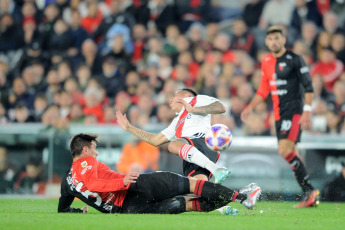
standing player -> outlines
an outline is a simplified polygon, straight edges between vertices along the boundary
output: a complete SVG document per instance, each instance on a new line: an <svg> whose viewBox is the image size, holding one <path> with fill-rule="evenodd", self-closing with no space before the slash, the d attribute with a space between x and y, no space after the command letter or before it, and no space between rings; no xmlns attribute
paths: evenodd
<svg viewBox="0 0 345 230"><path fill-rule="evenodd" d="M245 123L247 117L254 107L262 101L271 93L273 104L274 115L278 140L278 153L289 163L304 194L304 200L296 207L306 207L317 206L319 202L319 190L315 189L311 184L304 165L298 154L296 143L299 142L301 133L300 125L302 129L310 129L311 125L311 105L313 93L312 83L308 68L301 57L290 51L286 50L285 45L286 39L281 28L277 26L270 26L267 31L265 42L271 52L262 60L262 77L261 84L255 96L240 116ZM305 103L304 108L300 87L301 83L304 87L304 97Z"/></svg>
<svg viewBox="0 0 345 230"><path fill-rule="evenodd" d="M96 160L98 153L96 148L98 143L95 135L79 134L73 137L70 144L70 148L73 159L73 163L63 179L61 185L61 194L58 206L58 212L87 212L87 206L82 209L78 209L70 207L75 197L77 197L85 203L104 213L142 213L175 214L190 211L208 212L234 201L241 203L249 209L252 209L261 193L260 187L253 183L245 187L239 191L235 191L218 184L192 178L185 177L169 172L160 172L143 174L133 171L126 175L120 174L110 170L108 166ZM181 196L189 193L193 193L199 196L199 198L193 199Z"/></svg>
<svg viewBox="0 0 345 230"><path fill-rule="evenodd" d="M135 127L130 124L125 115L122 115L118 110L116 113L118 123L124 130L128 131L140 139L155 146L159 146L170 141L168 148L171 153L178 155L183 159L183 172L185 176L192 177L208 181L212 173L215 177L215 183L222 183L230 174L230 170L219 166L215 164L218 158L218 153L207 148L204 139L206 131L211 127L211 114L219 114L225 112L225 108L220 101L215 98L204 95L199 95L191 89L186 88L177 91L172 99L170 100L169 105L174 112L178 115L169 126L158 134L149 133Z"/></svg>

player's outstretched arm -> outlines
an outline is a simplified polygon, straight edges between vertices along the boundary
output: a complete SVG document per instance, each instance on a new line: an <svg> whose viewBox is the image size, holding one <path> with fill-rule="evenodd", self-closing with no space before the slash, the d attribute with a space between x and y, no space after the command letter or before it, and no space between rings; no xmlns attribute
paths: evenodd
<svg viewBox="0 0 345 230"><path fill-rule="evenodd" d="M162 133L156 134L152 134L154 133L147 132L131 125L126 116L121 113L122 112L117 111L116 113L116 117L119 125L125 130L129 132L141 140L146 142L154 146L159 146L165 143L169 142L169 141Z"/></svg>
<svg viewBox="0 0 345 230"><path fill-rule="evenodd" d="M225 112L226 110L226 109L222 103L218 101L212 103L206 106L196 107L191 106L191 105L184 100L183 99L179 99L178 102L182 104L188 112L188 113L201 114L199 115L216 114L220 114Z"/></svg>

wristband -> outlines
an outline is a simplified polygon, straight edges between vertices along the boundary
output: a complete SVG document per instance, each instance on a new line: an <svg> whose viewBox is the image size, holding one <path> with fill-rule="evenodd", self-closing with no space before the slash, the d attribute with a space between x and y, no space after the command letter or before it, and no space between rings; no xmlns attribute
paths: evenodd
<svg viewBox="0 0 345 230"><path fill-rule="evenodd" d="M312 106L307 104L305 104L303 108L303 111L306 111L311 112L312 110Z"/></svg>

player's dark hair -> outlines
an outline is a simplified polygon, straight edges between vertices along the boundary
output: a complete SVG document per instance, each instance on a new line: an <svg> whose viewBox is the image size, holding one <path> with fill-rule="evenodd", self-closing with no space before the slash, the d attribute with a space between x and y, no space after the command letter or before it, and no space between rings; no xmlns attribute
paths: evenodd
<svg viewBox="0 0 345 230"><path fill-rule="evenodd" d="M279 33L284 36L283 29L281 27L277 26L272 26L268 28L266 32L266 36L273 33Z"/></svg>
<svg viewBox="0 0 345 230"><path fill-rule="evenodd" d="M97 139L98 135L80 133L80 134L75 135L71 140L70 145L70 150L73 158L76 156L80 155L82 151L84 146L91 147L92 141L93 141L96 143L98 143Z"/></svg>
<svg viewBox="0 0 345 230"><path fill-rule="evenodd" d="M186 91L190 93L194 96L195 96L199 95L193 90L189 88L184 88L177 91Z"/></svg>

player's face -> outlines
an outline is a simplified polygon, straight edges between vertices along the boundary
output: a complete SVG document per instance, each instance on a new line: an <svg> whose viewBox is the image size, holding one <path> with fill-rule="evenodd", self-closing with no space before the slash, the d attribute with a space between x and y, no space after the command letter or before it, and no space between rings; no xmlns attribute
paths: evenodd
<svg viewBox="0 0 345 230"><path fill-rule="evenodd" d="M179 98L180 99L181 99L185 97L184 93L183 91L179 91L175 93L173 97L169 100L169 105L172 110L173 111L177 113L179 113L181 110L183 106L182 104L177 102Z"/></svg>
<svg viewBox="0 0 345 230"><path fill-rule="evenodd" d="M265 41L266 44L270 51L274 53L279 53L283 48L285 44L286 40L284 36L278 32L274 33L272 33L267 35Z"/></svg>
<svg viewBox="0 0 345 230"><path fill-rule="evenodd" d="M85 148L84 152L85 156L90 156L96 158L97 158L98 154L97 149L96 151L97 146L95 142L92 142L91 146L89 147L85 147Z"/></svg>

